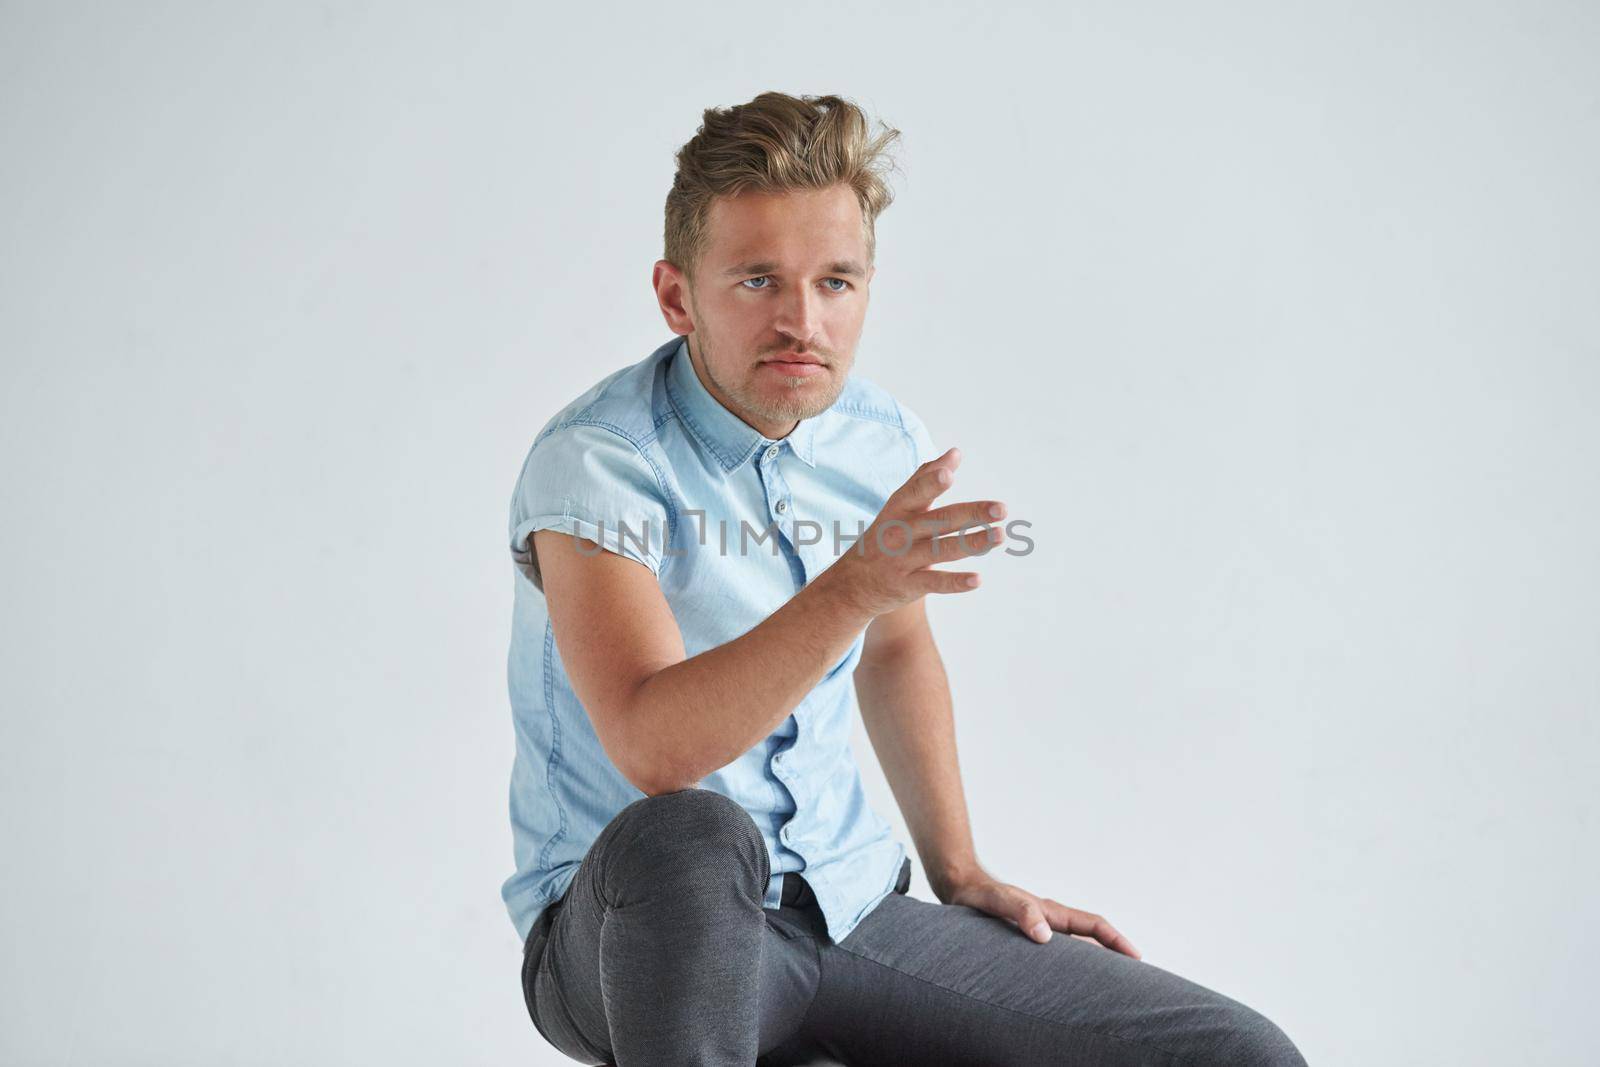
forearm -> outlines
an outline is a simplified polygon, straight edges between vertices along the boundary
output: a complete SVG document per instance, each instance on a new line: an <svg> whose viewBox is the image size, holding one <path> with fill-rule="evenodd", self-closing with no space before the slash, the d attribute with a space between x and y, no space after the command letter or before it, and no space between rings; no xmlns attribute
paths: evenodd
<svg viewBox="0 0 1600 1067"><path fill-rule="evenodd" d="M859 665L854 676L858 700L867 733L910 832L933 891L943 900L953 885L979 871L959 769L950 692L942 661L930 637L890 656Z"/></svg>
<svg viewBox="0 0 1600 1067"><path fill-rule="evenodd" d="M641 752L652 794L689 788L710 773L730 763L773 731L850 647L872 618L820 576L753 629L733 640L655 672L634 691L626 712L634 751Z"/></svg>

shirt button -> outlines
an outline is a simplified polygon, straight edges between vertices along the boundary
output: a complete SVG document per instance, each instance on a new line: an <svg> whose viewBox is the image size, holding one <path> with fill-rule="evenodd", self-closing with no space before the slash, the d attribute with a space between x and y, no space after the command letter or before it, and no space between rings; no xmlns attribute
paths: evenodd
<svg viewBox="0 0 1600 1067"><path fill-rule="evenodd" d="M779 451L779 446L773 444L766 452L766 458L771 459L776 457Z"/></svg>
<svg viewBox="0 0 1600 1067"><path fill-rule="evenodd" d="M786 500L779 500L774 509L780 514L786 513L788 505Z"/></svg>

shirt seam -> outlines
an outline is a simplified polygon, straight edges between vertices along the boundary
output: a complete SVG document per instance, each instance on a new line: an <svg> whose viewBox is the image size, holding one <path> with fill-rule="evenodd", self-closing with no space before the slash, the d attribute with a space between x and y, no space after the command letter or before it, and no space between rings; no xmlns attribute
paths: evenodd
<svg viewBox="0 0 1600 1067"><path fill-rule="evenodd" d="M903 421L897 412L885 412L878 409L860 406L844 402L836 402L831 410L844 415L865 420L878 422L899 428L903 428Z"/></svg>
<svg viewBox="0 0 1600 1067"><path fill-rule="evenodd" d="M543 677L546 713L551 727L551 751L547 761L545 788L550 797L559 817L559 827L546 842L540 853L539 866L544 869L549 869L551 854L558 843L564 840L569 830L567 814L554 780L561 761L561 727L554 700L553 651L554 647L553 626L551 620L547 617L545 629L543 656Z"/></svg>
<svg viewBox="0 0 1600 1067"><path fill-rule="evenodd" d="M547 436L555 431L575 423L586 423L592 420L586 417L607 399L614 390L622 386L629 377L628 371L638 369L636 364L631 367L621 368L612 375L612 380L584 406L570 413L568 418L545 429L534 441L534 447ZM619 429L616 431L626 438L632 439L626 432Z"/></svg>

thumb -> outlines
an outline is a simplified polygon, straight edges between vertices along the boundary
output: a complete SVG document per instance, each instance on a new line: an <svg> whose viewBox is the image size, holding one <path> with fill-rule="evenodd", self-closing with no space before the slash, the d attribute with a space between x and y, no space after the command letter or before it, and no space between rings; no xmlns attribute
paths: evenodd
<svg viewBox="0 0 1600 1067"><path fill-rule="evenodd" d="M1040 943L1048 942L1052 935L1052 930L1045 918L1041 909L1035 904L1030 903L1025 905L1019 920L1019 925L1031 938Z"/></svg>

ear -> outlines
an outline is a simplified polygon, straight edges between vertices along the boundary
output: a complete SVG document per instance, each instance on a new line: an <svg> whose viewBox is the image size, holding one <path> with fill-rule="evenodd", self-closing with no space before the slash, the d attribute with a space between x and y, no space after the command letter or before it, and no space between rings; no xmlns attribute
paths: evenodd
<svg viewBox="0 0 1600 1067"><path fill-rule="evenodd" d="M652 281L660 309L668 326L675 334L686 335L696 330L688 303L689 281L683 271L668 260L662 259L654 264Z"/></svg>

